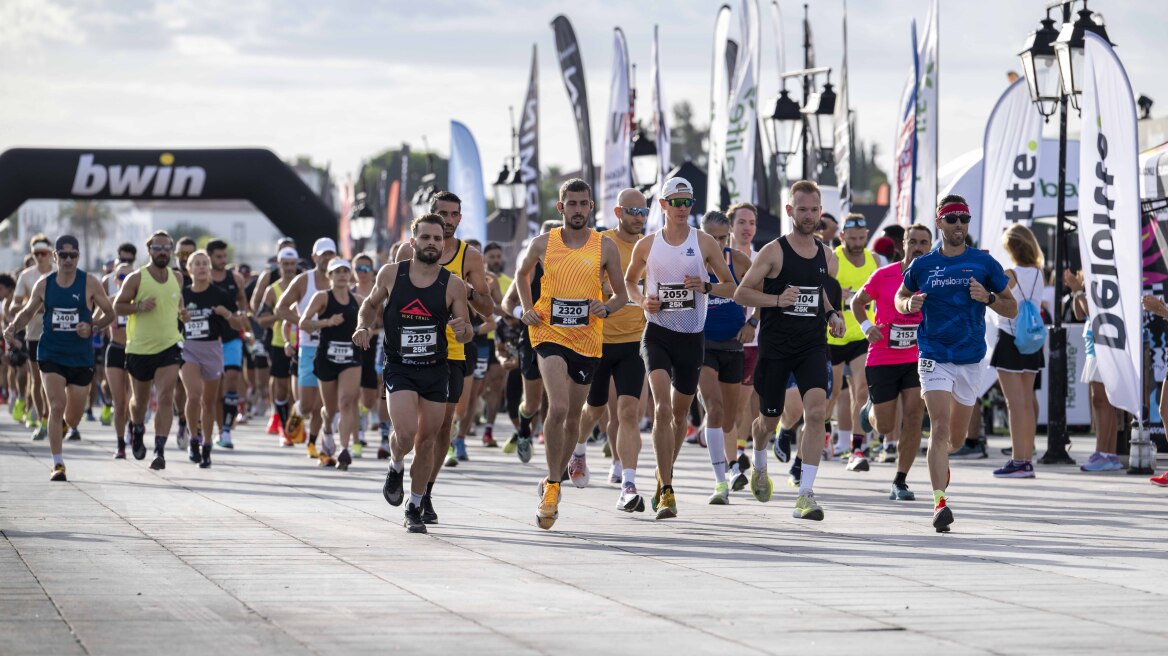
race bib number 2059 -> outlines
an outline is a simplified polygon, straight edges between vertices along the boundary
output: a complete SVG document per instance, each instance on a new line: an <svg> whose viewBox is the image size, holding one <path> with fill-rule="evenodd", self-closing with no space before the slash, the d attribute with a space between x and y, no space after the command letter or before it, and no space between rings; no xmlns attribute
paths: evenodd
<svg viewBox="0 0 1168 656"><path fill-rule="evenodd" d="M661 303L661 311L676 311L696 308L694 290L685 287L684 283L658 283L658 297Z"/></svg>

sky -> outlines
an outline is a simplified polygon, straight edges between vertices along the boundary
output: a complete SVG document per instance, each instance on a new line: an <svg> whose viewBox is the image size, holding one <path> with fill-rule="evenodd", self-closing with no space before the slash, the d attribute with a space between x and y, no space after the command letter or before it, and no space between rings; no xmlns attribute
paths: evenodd
<svg viewBox="0 0 1168 656"><path fill-rule="evenodd" d="M438 154L449 154L451 118L465 123L477 139L488 184L510 150L508 107L523 103L533 44L538 48L541 107L541 164L578 170L580 159L571 110L555 56L551 20L562 12L573 22L583 57L592 123L594 160L601 164L612 62L613 27L622 27L636 71L637 117L650 119L649 62L653 25L659 25L665 101L690 101L702 123L708 122L713 25L720 2L688 0L577 0L573 2L478 0L386 0L0 0L0 149L21 146L96 147L163 147L264 146L286 159L305 154L339 174L355 171L364 159L405 142L421 151L424 137ZM1044 14L1045 0L940 0L940 160L944 163L981 146L985 120L1006 85L1006 71L1019 69L1017 52ZM879 147L883 169L889 170L899 97L911 65L910 21L926 19L928 0L852 0L848 7L849 92L860 138ZM1095 0L1089 6L1102 14L1135 90L1157 101L1156 117L1168 109L1168 75L1163 75L1163 35L1168 33L1168 3ZM839 68L842 58L843 0L809 0L817 64ZM768 2L763 2L761 99L778 94L777 39ZM782 41L788 70L800 67L802 2L779 0L784 22Z"/></svg>

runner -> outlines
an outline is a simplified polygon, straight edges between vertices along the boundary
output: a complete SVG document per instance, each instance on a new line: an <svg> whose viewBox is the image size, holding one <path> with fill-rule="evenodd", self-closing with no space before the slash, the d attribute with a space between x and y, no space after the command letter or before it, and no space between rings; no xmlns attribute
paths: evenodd
<svg viewBox="0 0 1168 656"><path fill-rule="evenodd" d="M740 332L744 341L743 376L739 393L739 407L729 411L737 412L734 424L734 443L736 447L736 459L731 462L731 491L739 491L748 485L748 480L745 472L750 468L750 460L745 451L753 420L759 413L759 399L753 383L759 348L757 331L760 320L759 308L746 307L747 321ZM757 208L749 202L740 202L730 206L726 212L731 221L731 247L748 256L752 262L758 256L752 244L757 231Z"/></svg>
<svg viewBox="0 0 1168 656"><path fill-rule="evenodd" d="M750 483L751 492L759 502L769 501L773 492L773 484L767 472L767 436L773 433L784 408L788 380L793 374L803 402L804 427L812 438L824 421L829 382L828 378L825 325L837 337L844 333L844 320L828 301L827 291L837 272L838 264L833 250L814 237L822 211L821 192L813 181L799 180L792 185L786 210L793 223L793 231L768 244L762 249L739 286L734 298L741 305L761 308L760 349L754 383L760 398L760 416L753 421L754 460ZM798 480L799 494L793 514L796 519L822 520L825 514L815 498L813 488L822 453L822 443L817 439L803 439L798 442L799 455L791 473Z"/></svg>
<svg viewBox="0 0 1168 656"><path fill-rule="evenodd" d="M118 315L108 329L109 338L104 355L104 368L112 402L112 422L117 440L115 459L126 459L126 430L129 419L129 401L131 394L131 385L126 373L126 332L128 316ZM116 298L124 281L134 270L131 263L121 261L105 280L103 284L111 304Z"/></svg>
<svg viewBox="0 0 1168 656"><path fill-rule="evenodd" d="M594 207L590 185L575 177L560 187L557 209L563 217L564 226L535 238L527 249L516 275L516 283L524 312L520 319L530 327L531 342L537 352L539 367L548 393L548 410L544 425L548 476L539 483L541 501L536 512L536 524L543 529L550 529L558 517L562 477L571 455L579 429L580 413L602 352L603 319L609 315L612 307L621 308L628 300L620 268L620 252L613 241L587 226ZM545 267L539 302L533 300L532 279L537 262ZM614 294L602 302L602 272L607 275Z"/></svg>
<svg viewBox="0 0 1168 656"><path fill-rule="evenodd" d="M77 427L81 419L94 372L93 332L103 330L114 318L113 309L97 278L77 268L80 254L78 240L70 235L62 235L56 239L55 253L59 269L38 280L27 302L5 331L4 336L9 343L14 342L16 332L24 327L36 316L41 316L42 330L36 355L48 401L48 436L53 463L50 481L67 481L62 449L64 426ZM100 311L95 318L94 307Z"/></svg>
<svg viewBox="0 0 1168 656"><path fill-rule="evenodd" d="M369 328L372 332L371 339L372 347L360 350L361 364L359 412L359 421L357 437L351 446L351 454L353 458L361 458L363 449L367 444L364 431L384 414L381 410L381 394L379 393L381 374L380 360L383 360L380 317L375 317ZM365 252L352 259L356 278L355 292L358 298L367 298L373 291L377 271L373 257Z"/></svg>
<svg viewBox="0 0 1168 656"><path fill-rule="evenodd" d="M845 388L850 394L850 405L842 404L837 414L839 427L837 443L845 445L850 441L850 456L846 467L847 471L869 471L870 466L864 451L866 438L860 418L861 410L867 402L868 390L865 371L869 342L853 313L844 313L845 333L842 337L827 336L828 348L832 366L833 389L840 390L837 399L845 396ZM842 289L841 309L849 306L853 296L869 279L878 267L875 258L865 246L869 233L866 220L862 214L849 214L845 219L842 233L843 243L835 248L835 258L838 264L836 279ZM848 385L844 385L845 369L849 371L851 378ZM827 412L830 417L832 403L829 399Z"/></svg>
<svg viewBox="0 0 1168 656"><path fill-rule="evenodd" d="M467 402L456 411L457 426L455 441L456 459L462 461L467 459L465 444L465 437L473 431L479 403L483 396L486 386L487 373L493 360L494 322L495 311L493 307L492 313L484 317L475 313L471 316L472 327L474 334L472 342L464 348L475 350L475 366L472 373L472 382ZM502 299L496 278L489 275L485 277L492 302L495 308ZM467 242L469 248L481 251L481 243L470 238ZM492 436L489 440L484 438L483 447L498 447Z"/></svg>
<svg viewBox="0 0 1168 656"><path fill-rule="evenodd" d="M222 332L223 373L219 386L222 410L217 417L220 429L217 445L229 449L234 449L231 434L239 411L241 386L243 382L243 344L239 326ZM211 283L226 292L230 298L225 307L233 314L241 314L243 310L249 307L245 294L245 282L240 273L227 267L228 245L224 240L214 239L207 243L206 250L212 262ZM208 436L212 426L207 426Z"/></svg>
<svg viewBox="0 0 1168 656"><path fill-rule="evenodd" d="M646 322L643 312L635 304L627 303L604 320L602 354L583 409L578 441L569 464L569 477L577 487L586 487L589 476L585 453L587 440L606 408L616 419L616 430L607 432L613 458L613 473L622 486L616 507L625 512L643 512L645 505L636 488L635 475L642 443L638 422L639 401L645 381L645 365L640 355L640 341ZM613 241L620 255L620 269L625 271L632 259L634 247L642 237L649 211L646 199L640 191L631 188L620 191L614 211L618 226L600 233ZM615 385L615 398L610 401L610 382Z"/></svg>
<svg viewBox="0 0 1168 656"><path fill-rule="evenodd" d="M919 314L902 314L895 309L894 301L904 277L904 273L915 259L930 251L933 233L923 224L913 224L904 232L904 260L877 269L852 299L851 309L870 345L866 367L869 403L861 410L864 415L872 408L877 432L887 435L897 434L897 470L889 496L889 500L904 501L915 500L915 495L907 486L907 475L919 450L924 407L919 390L917 332L921 319ZM868 319L868 308L870 303L875 305L875 324Z"/></svg>
<svg viewBox="0 0 1168 656"><path fill-rule="evenodd" d="M212 284L212 260L206 250L198 250L187 259L187 268L193 284L183 290L183 307L188 318L183 324L182 365L180 371L181 382L186 393L185 411L191 434L189 442L189 460L203 468L211 467L212 442L210 436L219 405L218 387L224 371L223 354L221 340L227 333L238 330L243 318L227 309L232 299L221 287Z"/></svg>
<svg viewBox="0 0 1168 656"><path fill-rule="evenodd" d="M734 435L744 359L743 343L753 337L753 328L747 326L745 309L728 297L710 296L704 329L705 351L699 382L699 391L705 411L705 428L707 449L715 475L715 490L709 499L710 505L728 505L730 489L726 479L728 461L737 464L735 440L724 440L725 434ZM721 212L710 211L702 219L702 230L714 238L722 250L723 257L736 284L749 269L751 261L749 256L729 247L731 220ZM710 283L717 282L711 273Z"/></svg>
<svg viewBox="0 0 1168 656"><path fill-rule="evenodd" d="M271 333L271 340L269 377L277 427L282 435L282 446L293 446L294 441L303 431L298 431L289 423L291 407L292 383L292 358L295 353L294 345L288 343L285 336L284 322L276 317L274 309L285 287L295 279L298 273L300 260L298 253L293 248L282 248L277 255L278 278L274 279L265 287L256 310L257 322ZM303 425L302 419L297 425L302 429ZM257 283L257 293L260 288Z"/></svg>
<svg viewBox="0 0 1168 656"><path fill-rule="evenodd" d="M29 374L24 389L26 398L29 402L26 408L26 426L33 429L32 440L43 440L48 436L47 419L48 413L45 393L36 356L43 327L42 317L38 314L30 318L24 336L18 335L28 355ZM40 278L57 270L53 258L53 244L45 234L36 234L30 240L30 247L36 263L22 270L17 279L17 286L11 302L10 312L12 316L16 316L31 297L33 289Z"/></svg>
<svg viewBox="0 0 1168 656"><path fill-rule="evenodd" d="M484 261L488 276L494 278L495 283L492 287L492 295L496 286L500 294L497 302L499 313L491 320L492 330L488 335L488 362L484 395L485 408L483 442L483 446L498 446L493 434L494 423L503 400L506 375L499 356L501 352L497 347L498 335L498 326L503 320L501 313L502 294L510 288L513 279L504 272L503 248L497 242L489 242L484 251Z"/></svg>
<svg viewBox="0 0 1168 656"><path fill-rule="evenodd" d="M316 292L301 315L299 326L303 334L320 331L319 344L313 363L313 371L319 383L323 406L323 424L328 428L339 415L338 427L341 449L336 459L331 457L335 447L327 442L329 435L326 431L326 448L319 461L321 467L336 467L341 471L347 471L352 461L349 446L356 436L358 418L357 405L360 391L361 357L355 350L352 336L356 329L359 300L351 293L350 284L353 276L350 263L342 258L334 258L329 263L327 272L330 283L330 289Z"/></svg>
<svg viewBox="0 0 1168 656"><path fill-rule="evenodd" d="M151 259L149 264L131 273L123 282L114 305L117 315L127 315L126 370L130 375L132 391L130 414L131 449L136 460L143 460L146 455L144 422L153 386L156 393L157 407L154 418L156 456L150 465L151 469L165 469L164 449L174 416L174 395L179 366L182 361L179 324L186 312L181 312L181 283L170 267L174 241L166 231L157 231L145 243Z"/></svg>
<svg viewBox="0 0 1168 656"><path fill-rule="evenodd" d="M923 313L918 331L920 383L931 427L928 461L935 504L933 526L939 532L947 532L954 519L945 494L949 480L948 453L962 444L965 430L979 393L986 343L977 336L985 334L985 308L989 307L1003 317L1012 318L1017 314L1017 304L1009 289L1009 281L1001 265L985 251L965 246L971 216L965 199L958 195L946 195L938 205L936 225L941 237L940 246L915 259L905 272L904 280L897 294L896 307L902 314Z"/></svg>
<svg viewBox="0 0 1168 656"><path fill-rule="evenodd" d="M322 427L321 400L318 381L313 371L313 365L318 345L318 334L300 331L298 337L289 342L304 310L317 291L328 288L327 266L336 255L336 244L331 238L321 237L314 243L312 253L314 268L297 275L279 295L275 311L276 317L285 322L282 328L286 343L297 343L297 381L299 390L298 399L286 425L301 424L301 418L306 418L309 424L307 446L307 456L312 459L318 459L317 438ZM331 433L331 426L325 426L326 436Z"/></svg>
<svg viewBox="0 0 1168 656"><path fill-rule="evenodd" d="M394 428L391 463L383 488L383 497L393 506L400 506L404 499L404 458L412 451L416 452L411 467L410 501L405 510L405 526L410 533L427 533L426 522L423 514L424 500L432 490L431 475L440 452L435 447L448 407L449 372L446 357L448 327L463 344L471 339L465 284L438 263L444 246L445 221L438 214L428 214L411 222L411 260L382 266L372 292L362 305L353 341L358 347L372 349L373 332L369 328L379 312L384 327L385 387L389 397L389 412Z"/></svg>
<svg viewBox="0 0 1168 656"><path fill-rule="evenodd" d="M192 280L187 268L187 264L191 255L198 249L197 245L194 239L188 236L184 236L179 238L175 245L176 262L174 267L179 273L182 279L183 287L188 287L192 284Z"/></svg>
<svg viewBox="0 0 1168 656"><path fill-rule="evenodd" d="M630 299L644 310L647 322L640 349L645 362L654 404L652 437L657 465L657 489L651 502L659 520L677 517L676 497L672 485L673 466L684 442L687 426L687 416L697 390L704 357L704 331L709 294L731 298L736 286L719 246L713 237L689 226L688 221L693 201L692 185L684 178L674 177L665 181L659 201L665 215L664 228L641 239L635 247L624 277ZM722 433L720 428L710 430L708 439L718 441L717 451L721 453ZM645 278L644 294L636 286L643 274ZM709 269L720 282L714 284L707 278ZM725 465L714 464L716 473L720 467L724 478Z"/></svg>

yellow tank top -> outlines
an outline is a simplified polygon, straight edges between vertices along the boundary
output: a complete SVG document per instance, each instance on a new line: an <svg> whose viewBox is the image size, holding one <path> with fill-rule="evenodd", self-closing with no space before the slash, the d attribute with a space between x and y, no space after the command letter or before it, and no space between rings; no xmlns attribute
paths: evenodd
<svg viewBox="0 0 1168 656"><path fill-rule="evenodd" d="M140 275L139 288L133 301L139 302L152 297L156 305L150 312L129 314L127 329L126 353L138 355L150 355L159 353L177 344L182 339L179 329L178 311L182 300L182 289L175 274L169 268L165 269L167 277L163 283L157 282L144 266L139 269Z"/></svg>
<svg viewBox="0 0 1168 656"><path fill-rule="evenodd" d="M630 301L624 306L604 320L603 343L626 343L640 340L644 331L646 321L642 310ZM618 229L609 229L600 234L613 240L620 251L621 264L621 271L627 271L636 242L627 242L618 237Z"/></svg>
<svg viewBox="0 0 1168 656"><path fill-rule="evenodd" d="M853 294L858 293L877 268L877 262L870 251L864 249L864 264L859 267L852 265L845 255L844 245L835 248L838 265L837 279L842 289L851 289ZM850 301L845 300L845 307L836 309L840 310L845 319L846 331L842 338L835 338L828 334L828 343L832 345L841 345L866 339L864 334L850 310ZM868 309L871 314L871 304Z"/></svg>
<svg viewBox="0 0 1168 656"><path fill-rule="evenodd" d="M602 339L604 320L590 313L588 301L602 300L601 275L602 234L590 229L587 242L578 249L567 248L562 239L563 227L550 231L544 262L544 273L541 284L541 295L534 308L544 322L529 329L532 346L547 342L562 345L585 357L600 358L602 351Z"/></svg>
<svg viewBox="0 0 1168 656"><path fill-rule="evenodd" d="M451 261L442 265L447 270L465 280L464 265L465 261L466 243L460 240L456 252ZM455 361L465 361L464 345L456 340L455 334L451 328L446 327L447 339L447 359Z"/></svg>
<svg viewBox="0 0 1168 656"><path fill-rule="evenodd" d="M283 334L284 321L278 320L271 326L272 334L272 338L271 342L273 347L282 349L287 344ZM270 286L273 290L277 303L283 292L281 281L279 280L270 284Z"/></svg>

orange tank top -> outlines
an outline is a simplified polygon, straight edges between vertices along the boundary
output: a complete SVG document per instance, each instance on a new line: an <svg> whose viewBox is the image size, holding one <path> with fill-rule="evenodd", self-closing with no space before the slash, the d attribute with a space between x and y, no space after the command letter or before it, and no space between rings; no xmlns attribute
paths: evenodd
<svg viewBox="0 0 1168 656"><path fill-rule="evenodd" d="M591 314L589 308L589 300L602 300L601 277L602 234L591 229L588 240L581 248L569 249L562 240L563 227L550 231L543 264L544 274L541 283L541 295L534 308L544 322L529 329L532 345L549 342L564 346L585 357L600 358L602 351L603 319Z"/></svg>

